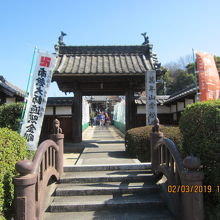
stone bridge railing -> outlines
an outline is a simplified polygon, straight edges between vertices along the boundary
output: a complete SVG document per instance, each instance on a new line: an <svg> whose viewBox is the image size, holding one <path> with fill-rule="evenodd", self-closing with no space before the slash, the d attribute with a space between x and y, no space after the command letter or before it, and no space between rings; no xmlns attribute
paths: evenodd
<svg viewBox="0 0 220 220"><path fill-rule="evenodd" d="M54 134L50 135L51 141L50 139L45 141L40 144L36 152L32 161L28 160L24 160L17 162L16 166L16 170L19 172L19 176L14 177L13 181L15 188L15 220L39 220L43 210L43 205L44 197L47 185L52 176L59 180L63 172L63 142L64 136L61 129L59 127L59 121L55 119L54 123L55 125L54 130Z"/></svg>
<svg viewBox="0 0 220 220"><path fill-rule="evenodd" d="M152 169L156 176L160 177L165 176L166 181L165 186L165 192L167 196L168 203L170 203L172 207L170 207L177 220L204 220L203 195L203 181L204 175L200 168L201 164L200 159L192 156L189 156L182 160L181 156L176 146L173 141L165 137L164 137L163 133L159 131L159 121L157 118L155 125L152 129L151 138L151 155Z"/></svg>

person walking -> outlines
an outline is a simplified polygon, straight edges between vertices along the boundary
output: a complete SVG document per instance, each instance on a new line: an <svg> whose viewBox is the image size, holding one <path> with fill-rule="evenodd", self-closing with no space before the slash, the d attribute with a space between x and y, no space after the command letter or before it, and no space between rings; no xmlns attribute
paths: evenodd
<svg viewBox="0 0 220 220"><path fill-rule="evenodd" d="M95 112L92 111L90 114L90 126L93 127L94 122Z"/></svg>
<svg viewBox="0 0 220 220"><path fill-rule="evenodd" d="M93 127L94 121L94 120L91 116L90 118L90 126Z"/></svg>
<svg viewBox="0 0 220 220"><path fill-rule="evenodd" d="M105 123L105 115L103 111L100 115L100 126L103 127Z"/></svg>
<svg viewBox="0 0 220 220"><path fill-rule="evenodd" d="M98 125L97 124L97 115L96 115L93 120L94 120L93 123L94 126Z"/></svg>

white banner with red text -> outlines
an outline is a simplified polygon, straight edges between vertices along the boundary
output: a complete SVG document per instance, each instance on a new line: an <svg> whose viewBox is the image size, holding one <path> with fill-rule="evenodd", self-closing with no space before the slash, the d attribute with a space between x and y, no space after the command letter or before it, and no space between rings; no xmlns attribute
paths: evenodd
<svg viewBox="0 0 220 220"><path fill-rule="evenodd" d="M46 107L47 100L49 87L51 82L53 72L52 71L55 64L56 57L54 54L44 53L38 51L37 56L36 65L33 74L31 87L27 101L26 109L22 123L20 134L25 137L30 150L36 150L38 145L43 120Z"/></svg>

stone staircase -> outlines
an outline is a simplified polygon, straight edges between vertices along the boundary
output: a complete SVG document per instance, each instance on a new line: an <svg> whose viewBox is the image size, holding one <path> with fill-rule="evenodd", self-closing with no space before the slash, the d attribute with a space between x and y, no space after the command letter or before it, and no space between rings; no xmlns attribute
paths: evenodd
<svg viewBox="0 0 220 220"><path fill-rule="evenodd" d="M150 169L150 164L144 164L102 165L90 165L65 167L65 172L58 184L54 193L53 194L53 200L44 216L45 220L76 220L81 219L85 220L94 219L106 219L123 220L127 219L164 220L172 220L174 219L169 212L160 196L160 190Z"/></svg>

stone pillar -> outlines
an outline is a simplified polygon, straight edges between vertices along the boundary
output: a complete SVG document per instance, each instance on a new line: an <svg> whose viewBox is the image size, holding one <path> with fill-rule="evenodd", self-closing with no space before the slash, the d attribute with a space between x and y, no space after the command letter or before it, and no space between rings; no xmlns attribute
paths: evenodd
<svg viewBox="0 0 220 220"><path fill-rule="evenodd" d="M126 113L125 118L126 126L126 130L128 130L135 127L135 120L136 116L135 109L134 96L134 92L131 86L130 87L127 91L126 94Z"/></svg>
<svg viewBox="0 0 220 220"><path fill-rule="evenodd" d="M60 175L60 178L63 173L63 159L64 143L63 145L64 139L64 134L51 134L50 137L50 139L54 141L59 147L59 151L57 157L58 157L57 160L57 165L56 169L57 169Z"/></svg>
<svg viewBox="0 0 220 220"><path fill-rule="evenodd" d="M184 188L189 186L189 192L182 193L182 212L183 220L204 220L204 216L203 195L203 183L204 175L202 171L198 171L201 164L199 158L193 157L194 156L189 156L185 158L183 162L185 169L181 174L181 183Z"/></svg>
<svg viewBox="0 0 220 220"><path fill-rule="evenodd" d="M76 143L78 143L82 141L82 93L79 91L78 91L74 92L73 112L72 115L72 141Z"/></svg>
<svg viewBox="0 0 220 220"><path fill-rule="evenodd" d="M157 116L157 111L156 94L156 71L154 70L150 70L145 73L145 82L146 100L146 125L153 125L155 120L156 120Z"/></svg>
<svg viewBox="0 0 220 220"><path fill-rule="evenodd" d="M163 133L159 131L159 122L158 117L155 121L155 124L153 128L152 127L152 132L150 134L151 153L151 156L152 170L155 174L158 168L159 162L158 154L159 155L158 149L156 149L156 144L160 138L164 137Z"/></svg>
<svg viewBox="0 0 220 220"><path fill-rule="evenodd" d="M36 211L35 190L35 185L37 181L37 175L32 173L30 173L33 167L33 165L32 161L26 160L22 160L24 161L19 161L16 165L16 170L23 174L21 174L21 176L14 177L13 179L13 183L15 187L15 212L16 214L15 219L18 220L28 220L32 219L35 220L37 219L36 215L37 215Z"/></svg>

